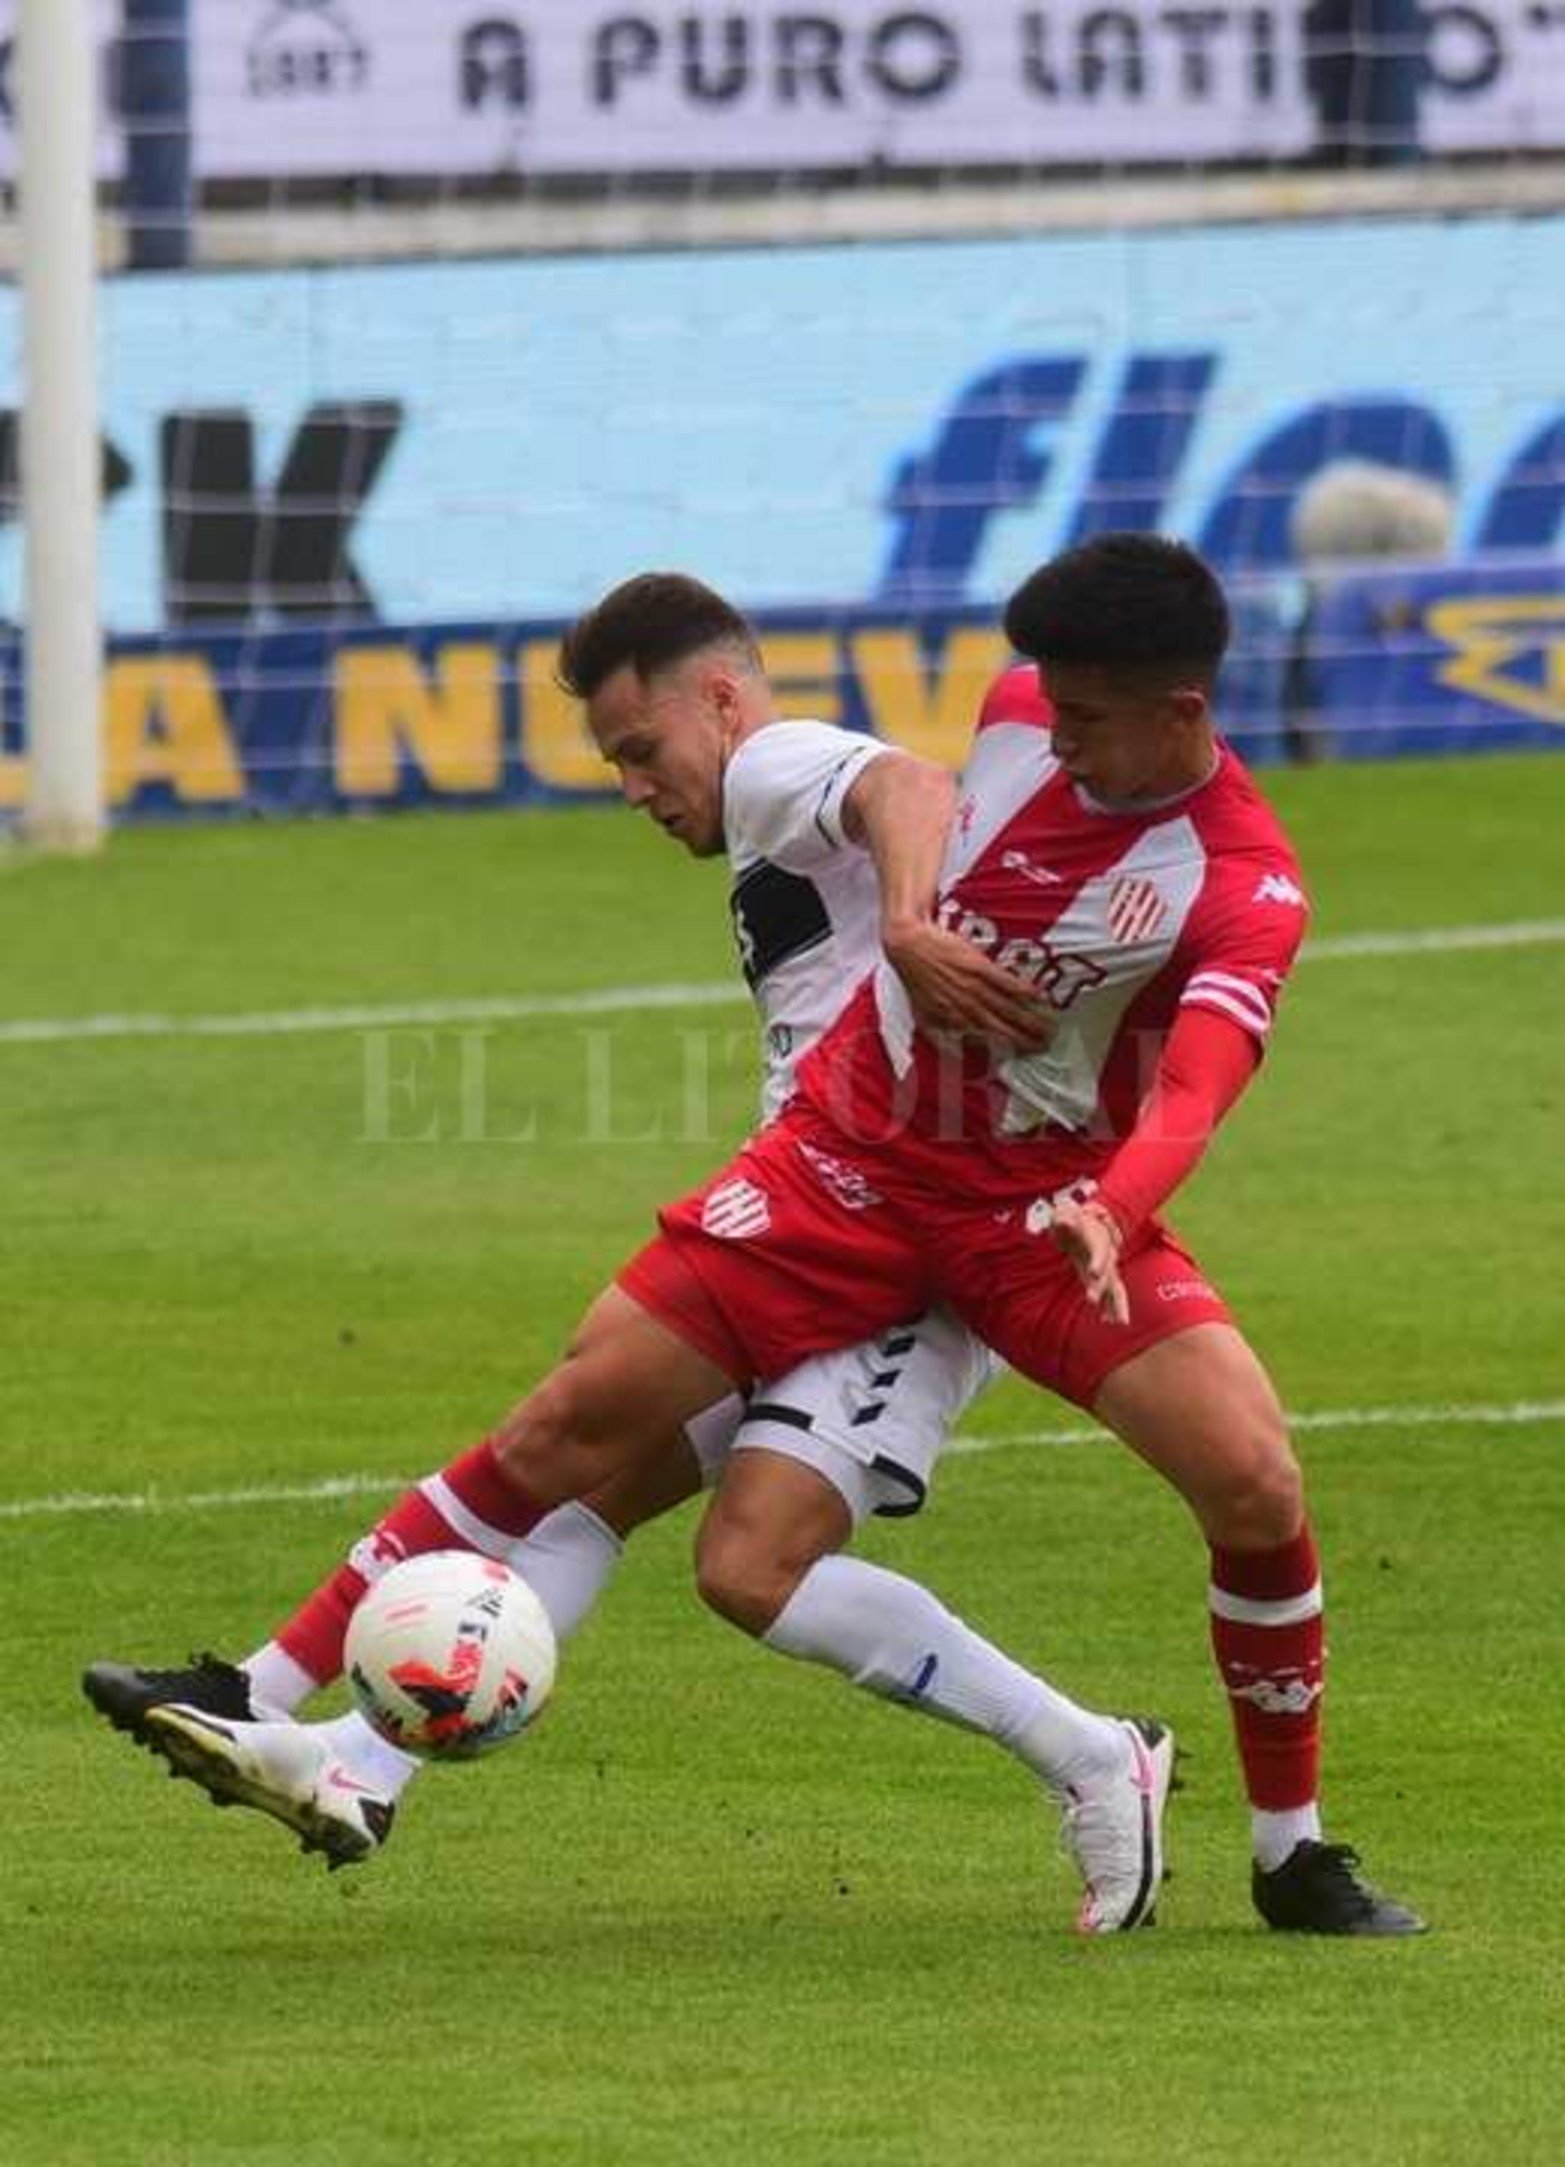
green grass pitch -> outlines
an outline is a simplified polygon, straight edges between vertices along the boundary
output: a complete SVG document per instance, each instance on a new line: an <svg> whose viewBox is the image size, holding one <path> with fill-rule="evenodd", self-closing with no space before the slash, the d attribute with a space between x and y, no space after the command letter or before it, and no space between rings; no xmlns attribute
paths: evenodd
<svg viewBox="0 0 1565 2167"><path fill-rule="evenodd" d="M1176 1501L1110 1443L1039 1443L1077 1418L1010 1383L981 1406L923 1517L867 1541L1084 1698L1168 1715L1191 1750L1157 1931L1083 1946L1068 1931L1075 1890L1029 1781L993 1750L758 1651L702 1612L690 1588L688 1516L638 1537L536 1734L484 1765L421 1777L385 1857L331 1879L254 1816L216 1813L90 1715L76 1677L95 1653L172 1661L198 1645L242 1652L331 1564L385 1494L324 1495L328 1476L391 1484L449 1457L536 1375L662 1199L717 1163L747 1124L754 1082L743 1003L263 1035L19 1037L3 1020L243 1013L713 983L730 973L722 880L617 811L127 833L95 864L0 859L0 1111L3 1115L0 1772L6 2022L0 2029L0 2160L35 2167L511 2167L886 2167L1183 2161L1296 2167L1555 2162L1565 2119L1565 1819L1558 1763L1565 1729L1565 1369L1561 1309L1564 947L1559 940L1308 960L1294 979L1272 1060L1176 1215L1275 1368L1290 1408L1330 1419L1299 1432L1326 1557L1333 1666L1327 1745L1328 1824L1436 1928L1417 1945L1311 1944L1265 1934L1248 1910L1245 1812L1205 1641L1202 1550ZM1565 760L1320 769L1269 779L1313 877L1319 939L1559 918ZM144 1509L63 1509L80 1492L141 1496Z"/></svg>

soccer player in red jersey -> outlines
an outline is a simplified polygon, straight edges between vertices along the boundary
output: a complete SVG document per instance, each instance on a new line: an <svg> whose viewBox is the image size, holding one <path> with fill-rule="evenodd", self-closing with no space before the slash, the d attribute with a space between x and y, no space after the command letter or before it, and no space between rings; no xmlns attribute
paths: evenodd
<svg viewBox="0 0 1565 2167"><path fill-rule="evenodd" d="M1211 1630L1252 1806L1253 1899L1271 1926L1327 1934L1408 1934L1423 1922L1363 1882L1350 1849L1323 1841L1316 1794L1324 1642L1318 1561L1277 1395L1212 1285L1156 1215L1253 1073L1304 927L1305 898L1287 838L1212 723L1211 696L1229 625L1219 585L1193 552L1153 537L1104 535L1047 564L1012 597L1005 628L1049 701L1013 677L987 705L948 843L921 823L880 867L883 963L803 1064L792 1103L711 1182L660 1215L661 1232L588 1312L566 1361L513 1411L471 1469L500 1525L528 1526L556 1499L587 1494L727 1390L881 1331L941 1301L1018 1370L1090 1410L1182 1492L1209 1545ZM810 1531L787 1466L760 1452L720 1488L702 1535L706 1592L754 1631ZM681 703L721 698L721 673L650 671L613 655L583 692L598 739L672 722ZM351 1610L353 1588L328 1585L313 1602ZM670 817L692 817L673 788Z"/></svg>

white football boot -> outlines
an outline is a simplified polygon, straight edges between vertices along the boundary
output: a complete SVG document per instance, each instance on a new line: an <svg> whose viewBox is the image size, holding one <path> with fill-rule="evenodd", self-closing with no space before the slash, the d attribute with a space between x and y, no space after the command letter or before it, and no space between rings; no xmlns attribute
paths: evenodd
<svg viewBox="0 0 1565 2167"><path fill-rule="evenodd" d="M348 1766L327 1733L331 1727L289 1721L240 1721L217 1717L195 1706L174 1703L153 1707L143 1716L143 1742L169 1764L171 1772L197 1783L218 1806L244 1805L272 1817L299 1835L303 1851L325 1853L330 1870L367 1859L385 1845L395 1814L395 1798Z"/></svg>
<svg viewBox="0 0 1565 2167"><path fill-rule="evenodd" d="M1124 1718L1118 1722L1129 1748L1125 1764L1112 1774L1055 1792L1063 1812L1062 1843L1079 1869L1086 1891L1076 1922L1078 1932L1095 1936L1154 1924L1156 1903L1164 1872L1162 1822L1174 1769L1175 1741L1166 1725L1144 1718Z"/></svg>

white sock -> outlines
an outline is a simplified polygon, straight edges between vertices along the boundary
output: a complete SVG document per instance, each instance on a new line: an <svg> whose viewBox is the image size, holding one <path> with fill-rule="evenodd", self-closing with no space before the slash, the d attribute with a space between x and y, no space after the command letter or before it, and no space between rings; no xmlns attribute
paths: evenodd
<svg viewBox="0 0 1565 2167"><path fill-rule="evenodd" d="M1299 1809L1277 1810L1251 1808L1252 1846L1255 1859L1264 1872L1271 1872L1283 1864L1298 1844L1304 1841L1321 1841L1322 1827L1318 1806L1313 1802Z"/></svg>
<svg viewBox="0 0 1565 2167"><path fill-rule="evenodd" d="M415 1757L402 1751L380 1736L356 1710L318 1726L320 1733L351 1772L393 1799L397 1797L423 1764Z"/></svg>
<svg viewBox="0 0 1565 2167"><path fill-rule="evenodd" d="M507 1552L507 1561L527 1581L547 1612L557 1640L563 1643L573 1635L594 1606L623 1554L623 1542L605 1522L585 1504L571 1501L553 1510Z"/></svg>
<svg viewBox="0 0 1565 2167"><path fill-rule="evenodd" d="M1116 1720L1082 1709L976 1634L919 1584L852 1556L829 1556L812 1565L765 1636L765 1643L783 1653L832 1667L875 1695L989 1736L1056 1788L1117 1768L1125 1756L1126 1742Z"/></svg>
<svg viewBox="0 0 1565 2167"><path fill-rule="evenodd" d="M238 1665L249 1681L252 1701L258 1717L290 1716L311 1695L320 1689L320 1683L276 1642L269 1641Z"/></svg>

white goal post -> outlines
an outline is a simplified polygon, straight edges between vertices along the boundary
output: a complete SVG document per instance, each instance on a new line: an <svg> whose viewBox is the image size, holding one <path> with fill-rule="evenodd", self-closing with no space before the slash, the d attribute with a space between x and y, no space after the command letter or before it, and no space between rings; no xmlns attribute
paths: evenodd
<svg viewBox="0 0 1565 2167"><path fill-rule="evenodd" d="M24 828L37 847L62 852L97 848L105 827L100 716L101 636L97 564L99 473L94 320L95 244L94 158L96 113L91 0L22 0L18 14L19 222L24 377L21 464L25 542L26 708L29 767Z"/></svg>

